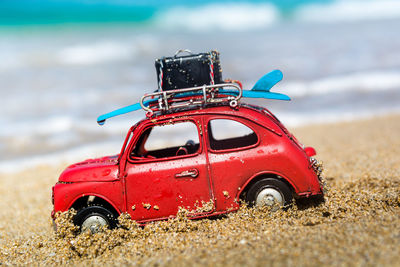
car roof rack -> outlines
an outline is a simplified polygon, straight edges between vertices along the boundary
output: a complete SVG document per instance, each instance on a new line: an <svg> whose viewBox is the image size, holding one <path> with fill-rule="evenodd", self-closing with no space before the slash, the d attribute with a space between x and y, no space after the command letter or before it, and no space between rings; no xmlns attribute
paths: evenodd
<svg viewBox="0 0 400 267"><path fill-rule="evenodd" d="M159 91L143 95L140 101L140 105L146 112L146 117L151 117L155 112L164 113L168 111L172 112L176 109L187 107L187 108L194 107L204 107L210 104L217 104L215 103L228 104L233 108L237 106L242 96L243 91L240 85L235 83L221 83L223 84L206 85L180 89Z"/></svg>
<svg viewBox="0 0 400 267"><path fill-rule="evenodd" d="M124 114L142 109L146 111L147 118L153 116L156 111L159 115L168 112L177 112L183 108L200 107L204 107L208 105L215 104L229 105L233 108L237 106L241 98L247 98L270 99L290 101L290 97L284 94L269 91L275 84L282 80L283 76L281 70L273 70L260 78L250 90L243 90L239 81L231 80L224 83L180 89L166 90L160 90L153 93L146 94L141 98L140 102L120 108L99 116L97 119L98 125L103 125L107 119Z"/></svg>

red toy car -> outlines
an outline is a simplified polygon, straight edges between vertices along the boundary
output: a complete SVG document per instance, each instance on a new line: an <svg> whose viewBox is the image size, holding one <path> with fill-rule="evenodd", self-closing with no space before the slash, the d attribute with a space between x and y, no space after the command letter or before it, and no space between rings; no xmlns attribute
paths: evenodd
<svg viewBox="0 0 400 267"><path fill-rule="evenodd" d="M140 223L166 219L176 215L179 207L183 207L191 211L192 218L196 218L221 214L238 210L241 198L252 205L272 205L276 202L282 205L287 205L295 198L308 197L314 195L322 195L319 173L315 160L311 157L316 151L312 148L304 148L269 110L253 105L232 103L232 97L230 105L222 103L199 107L177 108L172 112L157 115L149 114L149 118L140 121L129 130L125 142L119 155L87 160L70 166L63 172L53 189L54 214L58 211L66 211L73 207L77 212L74 221L77 225L95 232L101 225L107 225L112 228L117 225L116 217L123 212L129 213L132 219Z"/></svg>
<svg viewBox="0 0 400 267"><path fill-rule="evenodd" d="M130 128L119 155L89 160L69 166L61 175L53 190L54 216L57 211L63 212L73 208L78 212L73 219L75 224L96 233L101 226L116 227L118 215L125 212L139 223L167 219L177 214L179 207L188 209L191 219L227 213L239 209L241 199L252 205L288 205L292 199L322 194L319 164L311 157L316 154L313 148L304 148L270 111L261 107L238 103L241 98L260 98L290 100L286 95L270 92L271 88L283 78L282 72L275 70L263 76L251 90L243 90L240 81L223 81L218 52L214 51L195 55L186 50L181 50L173 57L156 60L159 89L154 93L144 95L139 103L119 109L99 117L97 122L102 125L107 118L144 108L147 118ZM182 51L189 52L189 56L177 56Z"/></svg>

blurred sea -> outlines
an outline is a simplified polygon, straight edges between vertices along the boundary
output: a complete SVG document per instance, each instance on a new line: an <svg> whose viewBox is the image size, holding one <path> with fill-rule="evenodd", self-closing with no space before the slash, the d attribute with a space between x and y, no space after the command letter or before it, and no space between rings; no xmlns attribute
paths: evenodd
<svg viewBox="0 0 400 267"><path fill-rule="evenodd" d="M177 49L187 48L197 53L216 49L220 51L224 78L240 79L246 88L251 88L260 77L274 69L282 69L285 79L272 90L292 96L292 102L260 101L254 102L267 107L286 125L290 127L307 124L358 119L379 114L400 113L400 5L400 1L386 0L291 1L287 0L265 1L190 1L131 1L117 0L113 1L75 0L65 1L1 0L0 8L0 171L11 171L39 164L49 164L79 160L89 157L118 153L126 133L131 125L145 115L140 111L111 119L102 127L96 124L97 116L123 106L137 102L141 96L158 88L154 62L156 58L173 55Z"/></svg>

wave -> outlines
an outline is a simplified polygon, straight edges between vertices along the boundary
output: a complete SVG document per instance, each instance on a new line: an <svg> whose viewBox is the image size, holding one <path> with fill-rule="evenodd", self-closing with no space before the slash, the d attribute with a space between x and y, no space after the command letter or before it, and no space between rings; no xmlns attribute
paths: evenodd
<svg viewBox="0 0 400 267"><path fill-rule="evenodd" d="M323 4L316 1L305 1L300 4L294 4L289 7L282 2L271 2L263 3L241 2L205 3L199 6L172 6L171 8L161 9L155 12L154 16L149 20L150 24L158 28L172 30L178 30L182 29L190 31L204 32L215 31L241 31L261 29L269 27L286 20L297 22L312 22L316 23L372 20L376 20L400 18L400 1L394 0L338 0Z"/></svg>
<svg viewBox="0 0 400 267"><path fill-rule="evenodd" d="M63 164L68 165L74 162L82 161L89 158L94 158L101 157L107 155L114 155L119 153L122 145L122 141L108 142L107 143L86 145L84 146L81 145L77 147L65 150L60 151L55 153L48 153L40 155L37 155L9 160L0 161L0 173L13 173L21 171L26 169L33 168L39 166L55 166Z"/></svg>
<svg viewBox="0 0 400 267"><path fill-rule="evenodd" d="M317 95L341 92L347 92L353 91L360 92L383 91L396 89L400 89L400 71L379 71L361 72L343 75L337 75L307 82L303 81L288 82L288 83L280 85L282 91L293 97L302 97L308 95Z"/></svg>
<svg viewBox="0 0 400 267"><path fill-rule="evenodd" d="M53 136L71 133L72 132L77 132L80 134L89 134L99 132L99 127L94 118L93 119L75 118L70 115L62 115L58 116L53 116L45 118L37 118L29 120L16 120L2 121L3 125L8 125L0 133L0 138L12 137L13 140L21 140L34 142L39 137L45 137L47 142ZM102 127L101 131L103 134L114 135L128 132L127 126L133 119L138 121L141 117L138 115L134 116L130 116L128 119L122 120L117 120L112 122L112 127Z"/></svg>
<svg viewBox="0 0 400 267"><path fill-rule="evenodd" d="M183 29L197 31L210 31L214 30L231 31L239 31L263 28L275 24L280 18L280 13L277 7L269 3L258 4L248 3L220 3L216 4L207 4L203 6L191 7L174 7L164 12L157 13L154 20L156 25L162 28L173 29Z"/></svg>
<svg viewBox="0 0 400 267"><path fill-rule="evenodd" d="M325 4L310 4L299 7L294 13L294 18L301 21L322 23L329 22L358 21L371 20L376 20L400 18L400 1L396 0L340 0Z"/></svg>
<svg viewBox="0 0 400 267"><path fill-rule="evenodd" d="M285 126L290 127L301 127L310 125L321 124L327 124L341 122L348 122L365 119L369 119L382 116L386 116L396 114L400 114L400 107L395 107L387 108L383 107L379 109L359 111L355 112L351 110L341 110L312 112L300 114L297 112L274 111L274 113Z"/></svg>
<svg viewBox="0 0 400 267"><path fill-rule="evenodd" d="M61 50L58 54L58 58L61 63L65 64L84 65L101 63L113 61L130 60L136 55L134 48L120 43L108 41L109 42L104 42L99 42L88 45L79 45L67 47Z"/></svg>

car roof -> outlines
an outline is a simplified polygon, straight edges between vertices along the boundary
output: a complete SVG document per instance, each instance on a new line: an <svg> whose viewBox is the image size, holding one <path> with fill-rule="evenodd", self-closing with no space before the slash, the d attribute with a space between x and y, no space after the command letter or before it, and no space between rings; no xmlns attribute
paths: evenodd
<svg viewBox="0 0 400 267"><path fill-rule="evenodd" d="M215 115L221 115L225 116L242 118L257 124L279 135L285 134L287 130L275 116L267 109L263 107L258 106L245 103L241 102L237 107L233 108L228 105L219 105L203 107L195 109L184 109L180 111L175 110L175 112L166 114L162 114L143 119L131 127L131 131L138 126L141 125L156 123L162 123L166 121L177 120L184 118L188 118L196 116Z"/></svg>
<svg viewBox="0 0 400 267"><path fill-rule="evenodd" d="M150 124L155 124L159 123L172 122L171 120L177 120L188 119L195 116L218 115L222 115L230 117L236 117L245 119L260 126L265 129L279 136L288 135L288 131L274 115L266 108L241 102L236 108L232 108L228 105L221 105L196 109L185 110L168 114L159 115L144 119L134 124L130 129L130 131L134 131L136 129L145 129L141 127L146 127Z"/></svg>
<svg viewBox="0 0 400 267"><path fill-rule="evenodd" d="M202 107L195 109L185 109L178 111L177 110L173 112L156 116L150 119L153 120L158 121L180 117L206 115L214 114L223 115L242 117L250 119L256 114L263 116L262 111L266 109L258 106L252 105L245 103L240 103L236 108L232 108L228 105L219 105Z"/></svg>

